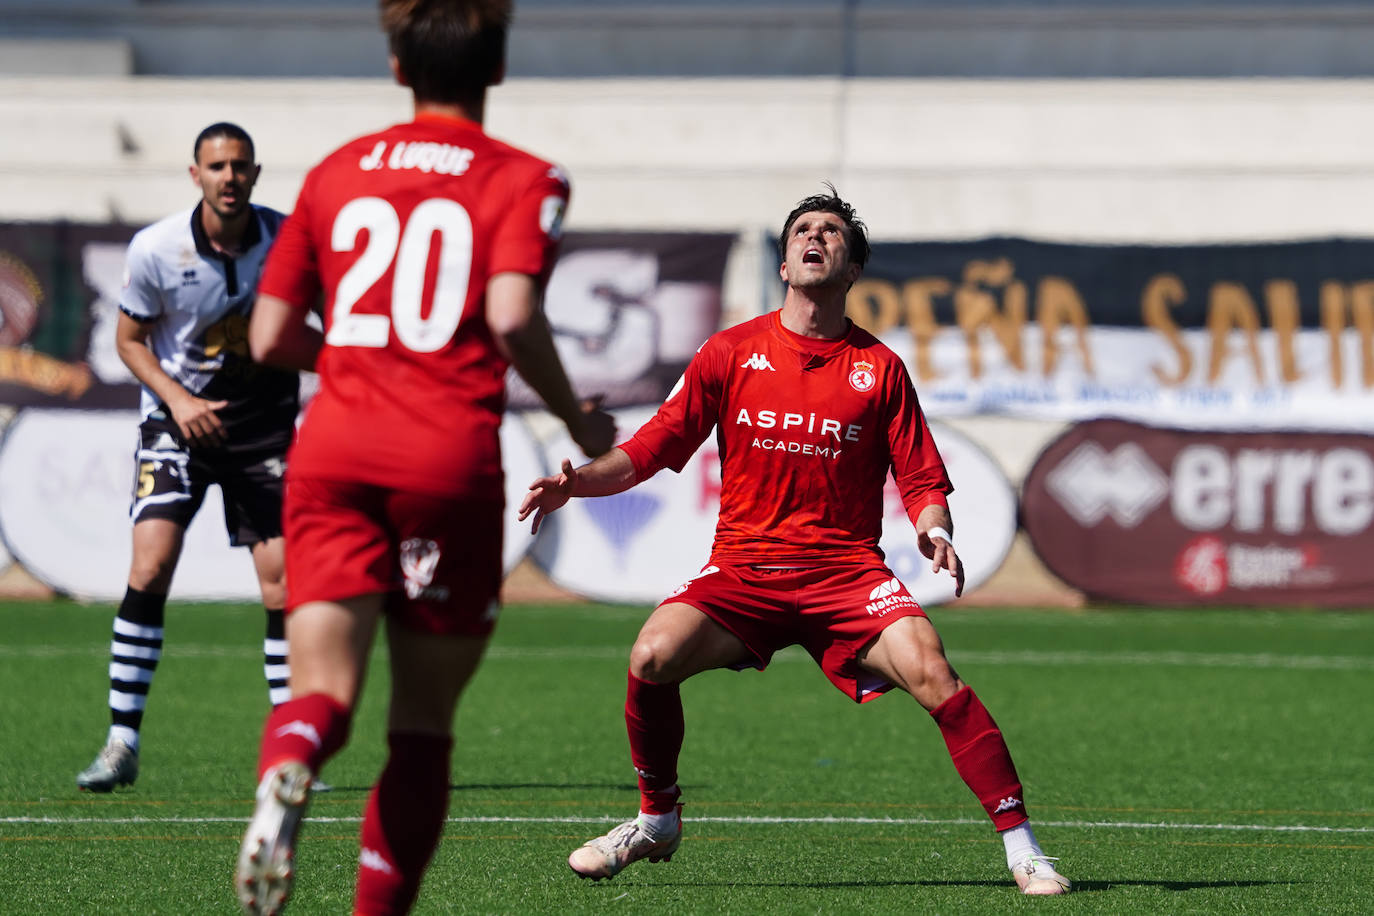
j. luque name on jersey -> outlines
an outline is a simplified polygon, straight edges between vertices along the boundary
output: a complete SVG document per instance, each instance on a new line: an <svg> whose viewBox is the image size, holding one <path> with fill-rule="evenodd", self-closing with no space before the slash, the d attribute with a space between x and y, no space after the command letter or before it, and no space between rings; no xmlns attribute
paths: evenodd
<svg viewBox="0 0 1374 916"><path fill-rule="evenodd" d="M473 150L444 143L398 141L387 156L387 141L378 141L371 151L359 161L359 168L365 171L373 171L385 167L393 170L414 169L427 173L451 175L462 175L467 171L475 155Z"/></svg>
<svg viewBox="0 0 1374 916"><path fill-rule="evenodd" d="M780 427L783 432L794 429L799 433L818 434L823 437L832 436L836 442L848 441L857 442L862 428L860 424L843 424L838 420L818 416L814 413L805 414L789 412L780 412L773 410L758 410L751 416L748 409L740 408L736 418L736 424L761 429L775 429ZM837 459L843 449L790 439L755 436L751 447Z"/></svg>

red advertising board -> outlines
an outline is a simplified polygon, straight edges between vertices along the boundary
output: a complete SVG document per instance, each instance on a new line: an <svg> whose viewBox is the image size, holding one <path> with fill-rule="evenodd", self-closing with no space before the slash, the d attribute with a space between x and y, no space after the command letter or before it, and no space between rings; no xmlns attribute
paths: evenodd
<svg viewBox="0 0 1374 916"><path fill-rule="evenodd" d="M1021 521L1038 555L1055 574L1091 597L1123 602L1180 605L1259 605L1374 606L1374 437L1344 433L1290 432L1208 432L1150 427L1118 420L1095 420L1076 425L1044 449L1024 482Z"/></svg>

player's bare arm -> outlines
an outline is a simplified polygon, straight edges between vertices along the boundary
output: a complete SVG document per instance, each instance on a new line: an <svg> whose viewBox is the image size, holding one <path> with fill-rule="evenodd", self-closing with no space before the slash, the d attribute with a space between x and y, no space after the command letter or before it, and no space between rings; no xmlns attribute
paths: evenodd
<svg viewBox="0 0 1374 916"><path fill-rule="evenodd" d="M603 456L614 444L616 432L613 418L600 408L600 398L581 400L575 395L554 345L552 334L542 307L542 292L536 277L515 273L501 273L489 281L486 302L486 317L498 349L550 408L565 424L574 440L588 457Z"/></svg>
<svg viewBox="0 0 1374 916"><path fill-rule="evenodd" d="M287 369L313 371L324 341L321 331L307 324L307 310L295 307L281 298L264 294L257 297L250 319L248 335L250 352L254 361Z"/></svg>
<svg viewBox="0 0 1374 916"><path fill-rule="evenodd" d="M932 560L932 571L938 572L942 569L949 571L956 581L955 596L961 596L965 578L964 567L952 544L953 521L947 507L937 504L925 506L918 515L916 525L918 547L924 556Z"/></svg>
<svg viewBox="0 0 1374 916"><path fill-rule="evenodd" d="M559 509L573 497L591 497L613 495L629 489L637 483L635 469L627 453L618 448L613 448L581 468L574 469L570 459L563 459L560 473L550 477L541 477L532 482L519 510L518 520L523 521L533 513L532 533L537 533L543 517Z"/></svg>
<svg viewBox="0 0 1374 916"><path fill-rule="evenodd" d="M208 401L192 394L163 370L156 356L147 345L152 323L139 322L121 311L116 328L116 348L121 359L138 380L154 393L169 409L182 434L190 444L199 446L218 445L224 442L224 428L216 412L227 405L227 401Z"/></svg>

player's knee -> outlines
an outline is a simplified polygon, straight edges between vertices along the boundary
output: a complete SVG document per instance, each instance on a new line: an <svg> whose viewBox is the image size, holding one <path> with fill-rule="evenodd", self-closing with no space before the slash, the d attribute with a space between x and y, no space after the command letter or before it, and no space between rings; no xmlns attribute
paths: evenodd
<svg viewBox="0 0 1374 916"><path fill-rule="evenodd" d="M286 592L284 578L275 580L260 580L260 589L264 606L268 608L284 608L286 599Z"/></svg>
<svg viewBox="0 0 1374 916"><path fill-rule="evenodd" d="M653 683L667 683L675 680L673 652L664 640L657 638L652 634L641 634L631 649L630 658L630 671L636 678Z"/></svg>
<svg viewBox="0 0 1374 916"><path fill-rule="evenodd" d="M175 568L175 559L163 557L144 557L136 556L131 564L129 579L129 585L138 590L165 594L169 589Z"/></svg>
<svg viewBox="0 0 1374 916"><path fill-rule="evenodd" d="M957 675L941 651L929 651L924 647L918 647L916 651L894 658L891 668L894 682L928 708L938 705L953 695L959 689L960 683Z"/></svg>

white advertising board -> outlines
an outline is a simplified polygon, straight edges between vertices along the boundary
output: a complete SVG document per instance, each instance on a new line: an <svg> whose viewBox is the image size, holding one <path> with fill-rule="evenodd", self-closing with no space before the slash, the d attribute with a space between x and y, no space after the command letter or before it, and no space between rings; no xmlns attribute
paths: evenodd
<svg viewBox="0 0 1374 916"><path fill-rule="evenodd" d="M29 409L21 412L9 426L0 455L0 529L10 550L32 575L58 591L83 600L118 601L125 593L131 556L130 506L139 415L134 411L94 411ZM211 488L199 513L187 530L182 557L173 580L172 595L181 600L260 600L249 551L229 548L219 488Z"/></svg>
<svg viewBox="0 0 1374 916"><path fill-rule="evenodd" d="M125 592L131 554L129 511L138 420L136 411L23 410L9 426L0 453L0 530L11 553L30 573L56 590L87 601L118 601ZM223 504L217 487L212 487L187 533L183 553L173 581L172 596L175 600L260 600L249 551L229 548L223 520ZM526 423L516 415L506 416L501 435L506 464L507 530L503 559L507 572L529 552L531 538L514 524L514 512L530 480L545 473L542 454Z"/></svg>

